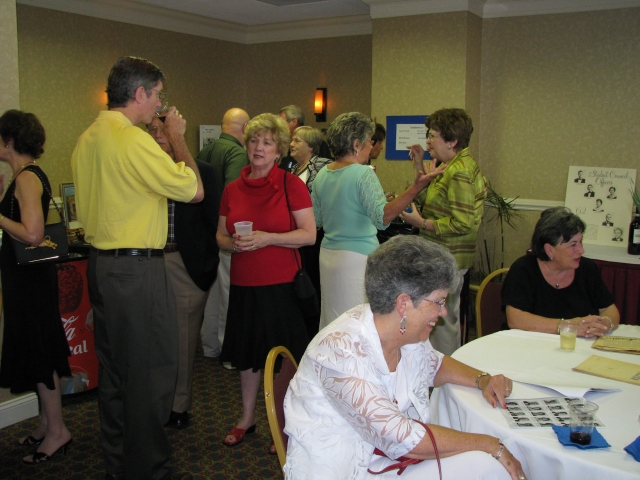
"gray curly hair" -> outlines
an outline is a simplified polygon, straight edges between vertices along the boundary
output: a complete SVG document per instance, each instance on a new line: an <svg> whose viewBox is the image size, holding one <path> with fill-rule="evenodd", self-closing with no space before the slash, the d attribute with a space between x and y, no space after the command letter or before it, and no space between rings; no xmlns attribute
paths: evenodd
<svg viewBox="0 0 640 480"><path fill-rule="evenodd" d="M454 285L457 267L455 259L444 247L417 236L397 235L383 244L368 257L365 275L365 289L372 312L379 314L387 314L394 310L397 296L403 293L409 295L415 306L436 290L450 290Z"/></svg>

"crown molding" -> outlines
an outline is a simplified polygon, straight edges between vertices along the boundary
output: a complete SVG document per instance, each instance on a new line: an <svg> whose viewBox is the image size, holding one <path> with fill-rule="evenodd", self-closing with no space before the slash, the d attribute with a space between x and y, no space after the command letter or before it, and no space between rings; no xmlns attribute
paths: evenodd
<svg viewBox="0 0 640 480"><path fill-rule="evenodd" d="M357 15L255 26L247 26L158 7L122 0L16 0L18 4L33 6L159 29L238 43L247 44L359 35L370 35L372 31L372 22L368 15Z"/></svg>
<svg viewBox="0 0 640 480"><path fill-rule="evenodd" d="M248 29L245 43L252 44L310 39L363 35L372 35L372 21L368 14L347 16L312 20L253 26Z"/></svg>
<svg viewBox="0 0 640 480"><path fill-rule="evenodd" d="M502 1L488 0L484 7L484 11L483 18L493 18L536 15L568 13L590 11L640 7L640 0L528 0Z"/></svg>
<svg viewBox="0 0 640 480"><path fill-rule="evenodd" d="M469 11L481 17L483 16L483 6L486 0L361 0L370 6L370 14L372 19L374 19L440 13L444 13L464 11Z"/></svg>
<svg viewBox="0 0 640 480"><path fill-rule="evenodd" d="M16 0L18 4L39 7L125 23L198 36L223 40L239 43L245 43L246 33L246 27L241 25L163 8L130 2L125 0Z"/></svg>
<svg viewBox="0 0 640 480"><path fill-rule="evenodd" d="M370 14L372 19L439 13L463 11L468 11L484 18L491 18L564 13L599 10L607 10L623 8L631 8L640 6L640 0L361 0L370 6Z"/></svg>
<svg viewBox="0 0 640 480"><path fill-rule="evenodd" d="M252 26L248 26L124 0L16 0L17 4L44 8L169 31L244 44L251 44L360 35L370 35L372 31L372 19L450 12L468 11L482 18L490 18L548 14L640 7L640 0L361 0L370 6L370 15L357 15Z"/></svg>

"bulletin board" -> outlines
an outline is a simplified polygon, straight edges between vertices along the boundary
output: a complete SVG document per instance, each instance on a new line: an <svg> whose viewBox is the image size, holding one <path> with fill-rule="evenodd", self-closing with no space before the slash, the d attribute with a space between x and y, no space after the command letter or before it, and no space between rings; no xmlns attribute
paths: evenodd
<svg viewBox="0 0 640 480"><path fill-rule="evenodd" d="M387 130L386 142L387 141L385 158L389 160L410 160L407 146L415 144L420 144L424 149L426 146L426 131L425 120L429 115L414 115L410 116L386 116ZM431 158L428 152L425 151L424 160L430 160Z"/></svg>

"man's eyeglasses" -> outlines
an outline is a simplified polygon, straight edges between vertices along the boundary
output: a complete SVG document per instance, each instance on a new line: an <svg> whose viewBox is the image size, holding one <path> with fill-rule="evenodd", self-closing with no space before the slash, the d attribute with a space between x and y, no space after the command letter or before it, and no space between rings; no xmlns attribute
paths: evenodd
<svg viewBox="0 0 640 480"><path fill-rule="evenodd" d="M166 97L167 93L162 91L158 90L152 88L151 90L157 92L160 102L163 102Z"/></svg>

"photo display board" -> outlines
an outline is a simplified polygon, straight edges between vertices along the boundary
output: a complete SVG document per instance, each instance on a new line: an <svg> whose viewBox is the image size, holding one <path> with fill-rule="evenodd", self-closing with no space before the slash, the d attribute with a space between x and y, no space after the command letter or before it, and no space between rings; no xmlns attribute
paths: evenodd
<svg viewBox="0 0 640 480"><path fill-rule="evenodd" d="M565 205L582 219L587 226L583 236L583 243L592 244L623 247L627 247L628 230L631 218L633 204L631 190L635 184L636 170L604 167L592 167L570 166L565 199Z"/></svg>

